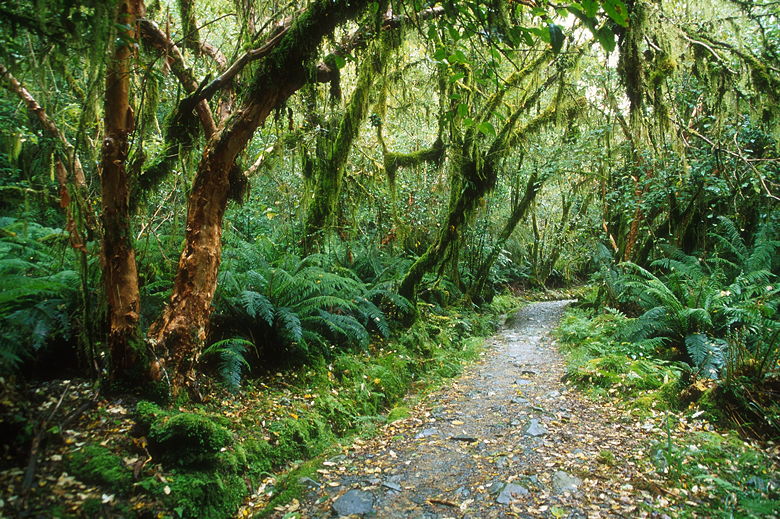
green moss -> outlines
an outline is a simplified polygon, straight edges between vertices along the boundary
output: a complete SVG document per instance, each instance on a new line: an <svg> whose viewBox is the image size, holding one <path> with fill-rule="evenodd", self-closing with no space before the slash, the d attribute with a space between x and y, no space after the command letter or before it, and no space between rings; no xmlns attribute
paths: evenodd
<svg viewBox="0 0 780 519"><path fill-rule="evenodd" d="M120 494L128 494L132 486L132 474L130 470L123 462L121 457L111 452L108 448L97 445L86 445L70 454L67 464L69 473L85 483L98 485L113 493Z"/></svg>
<svg viewBox="0 0 780 519"><path fill-rule="evenodd" d="M168 494L163 487L159 497L173 510L177 512L181 518L214 519L222 519L234 516L248 490L242 478L236 474L223 474L216 472L189 472L175 473L168 478Z"/></svg>
<svg viewBox="0 0 780 519"><path fill-rule="evenodd" d="M135 417L137 425L145 435L148 432L153 422L158 418L164 414L166 414L159 406L151 402L145 401L140 401L136 406Z"/></svg>
<svg viewBox="0 0 780 519"><path fill-rule="evenodd" d="M324 447L336 439L326 423L318 416L314 414L307 414L296 418L287 418L274 422L269 428L272 438L272 458L277 466L289 461L307 459L320 453Z"/></svg>
<svg viewBox="0 0 780 519"><path fill-rule="evenodd" d="M206 416L189 413L179 413L179 414L159 416L151 425L148 436L150 453L165 465L181 467L207 465L216 463L219 459L215 455L233 444L232 434L225 428Z"/></svg>
<svg viewBox="0 0 780 519"><path fill-rule="evenodd" d="M389 423L406 418L410 415L410 410L408 407L400 406L394 408L388 413L387 418L387 422Z"/></svg>

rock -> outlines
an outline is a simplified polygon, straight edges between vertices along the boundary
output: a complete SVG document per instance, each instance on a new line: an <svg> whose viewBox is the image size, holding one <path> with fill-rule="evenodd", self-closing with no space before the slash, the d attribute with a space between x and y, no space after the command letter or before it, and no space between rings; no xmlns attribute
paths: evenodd
<svg viewBox="0 0 780 519"><path fill-rule="evenodd" d="M510 402L515 404L526 405L530 403L531 402L527 399L520 397L515 397L511 398Z"/></svg>
<svg viewBox="0 0 780 519"><path fill-rule="evenodd" d="M402 487L398 484L391 481L383 481L382 486L389 489L395 491L400 492L402 491Z"/></svg>
<svg viewBox="0 0 780 519"><path fill-rule="evenodd" d="M301 477L298 481L301 486L308 489L316 489L320 487L320 483L313 479L308 477Z"/></svg>
<svg viewBox="0 0 780 519"><path fill-rule="evenodd" d="M501 491L495 501L501 504L510 504L511 502L519 497L529 494L529 492L526 488L519 485L512 483L508 483Z"/></svg>
<svg viewBox="0 0 780 519"><path fill-rule="evenodd" d="M465 435L458 435L450 437L451 440L455 441L470 442L468 443L480 441L479 440L479 439L473 436Z"/></svg>
<svg viewBox="0 0 780 519"><path fill-rule="evenodd" d="M498 481L494 481L487 489L489 494L494 495L498 494L502 491L506 484L502 482Z"/></svg>
<svg viewBox="0 0 780 519"><path fill-rule="evenodd" d="M561 394L560 392L556 390L553 390L546 393L545 394L546 397L551 398L557 398L561 396Z"/></svg>
<svg viewBox="0 0 780 519"><path fill-rule="evenodd" d="M552 480L552 487L553 493L558 494L565 492L575 492L582 483L580 479L565 472L561 471L557 471L553 473Z"/></svg>
<svg viewBox="0 0 780 519"><path fill-rule="evenodd" d="M530 385L532 382L530 380L524 379L517 379L513 382L517 385Z"/></svg>
<svg viewBox="0 0 780 519"><path fill-rule="evenodd" d="M347 492L335 500L332 505L333 510L340 516L359 515L364 516L373 512L374 500L372 493L354 489Z"/></svg>
<svg viewBox="0 0 780 519"><path fill-rule="evenodd" d="M499 456L495 461L496 466L501 469L506 468L508 464L508 458L505 456Z"/></svg>
<svg viewBox="0 0 780 519"><path fill-rule="evenodd" d="M526 428L524 432L525 435L536 437L540 437L546 435L547 431L545 427L540 423L538 419L531 419L529 424Z"/></svg>
<svg viewBox="0 0 780 519"><path fill-rule="evenodd" d="M426 428L420 432L413 438L418 439L426 438L432 436L437 436L441 434L437 428Z"/></svg>

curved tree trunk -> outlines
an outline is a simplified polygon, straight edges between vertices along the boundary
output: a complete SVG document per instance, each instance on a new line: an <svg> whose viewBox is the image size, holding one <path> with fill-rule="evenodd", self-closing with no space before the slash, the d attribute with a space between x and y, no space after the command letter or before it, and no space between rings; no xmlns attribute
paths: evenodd
<svg viewBox="0 0 780 519"><path fill-rule="evenodd" d="M496 261L504 246L511 236L519 222L524 219L531 205L542 186L542 182L538 177L538 171L534 170L528 180L523 197L515 204L510 215L500 233L490 252L481 265L475 278L467 293L467 299L476 300L482 297L483 290L491 269L493 265Z"/></svg>
<svg viewBox="0 0 780 519"><path fill-rule="evenodd" d="M128 174L125 167L128 151L128 138L134 127L134 117L129 102L129 82L131 51L136 37L136 19L144 14L143 2L139 0L121 0L117 6L116 24L130 26L130 30L120 32L107 70L104 118L105 136L102 149L101 176L103 239L102 256L104 264L104 283L108 307L108 345L110 353L109 372L112 380L133 378L132 372L138 365L141 354L139 350L138 333L140 299L136 261L130 231Z"/></svg>
<svg viewBox="0 0 780 519"><path fill-rule="evenodd" d="M261 65L254 77L246 99L233 116L226 121L224 128L209 141L201 159L189 199L185 246L180 258L172 295L168 306L149 330L149 340L158 357L152 366L152 375L158 379L165 379L174 394L194 381L194 368L203 347L221 258L221 233L230 185L229 172L238 153L244 148L256 129L268 116L271 111L304 85L309 78L308 65L314 57L324 37L340 24L358 15L370 2L366 0L321 0L312 4L298 19Z"/></svg>

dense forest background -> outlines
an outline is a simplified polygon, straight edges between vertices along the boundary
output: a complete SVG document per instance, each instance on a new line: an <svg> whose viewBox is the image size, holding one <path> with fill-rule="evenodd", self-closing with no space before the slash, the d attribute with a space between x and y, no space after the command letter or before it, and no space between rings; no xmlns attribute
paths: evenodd
<svg viewBox="0 0 780 519"><path fill-rule="evenodd" d="M215 380L235 392L245 378L330 360L343 351L365 351L453 308L480 309L506 290L561 288L586 284L583 307L608 326L614 352L686 365L678 392L689 402L717 386L716 405L752 434L775 435L780 430L777 256L780 188L780 4L769 0L588 0L555 3L542 0L444 2L199 0L0 0L0 376L10 392L35 381L76 377L97 380L106 392L141 393L156 399L201 398Z"/></svg>

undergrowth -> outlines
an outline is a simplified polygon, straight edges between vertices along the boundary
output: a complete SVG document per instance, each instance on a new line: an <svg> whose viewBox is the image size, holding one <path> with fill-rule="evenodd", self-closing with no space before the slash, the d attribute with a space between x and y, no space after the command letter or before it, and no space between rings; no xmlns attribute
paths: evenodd
<svg viewBox="0 0 780 519"><path fill-rule="evenodd" d="M619 402L631 412L660 423L659 428L668 432L654 437L646 462L650 470L667 481L670 489L664 494L671 506L663 510L675 517L759 518L772 516L780 510L780 481L777 477L777 463L760 445L746 442L733 432L722 434L714 432L711 427L685 435L673 434L676 416L710 417L716 419L723 411L715 389L723 391L710 379L702 391L693 391L702 380L693 378L697 369L684 362L664 359L665 350L662 342L651 340L632 342L629 337L633 319L615 310L608 309L600 313L571 307L555 333L567 358L567 379L592 395Z"/></svg>

